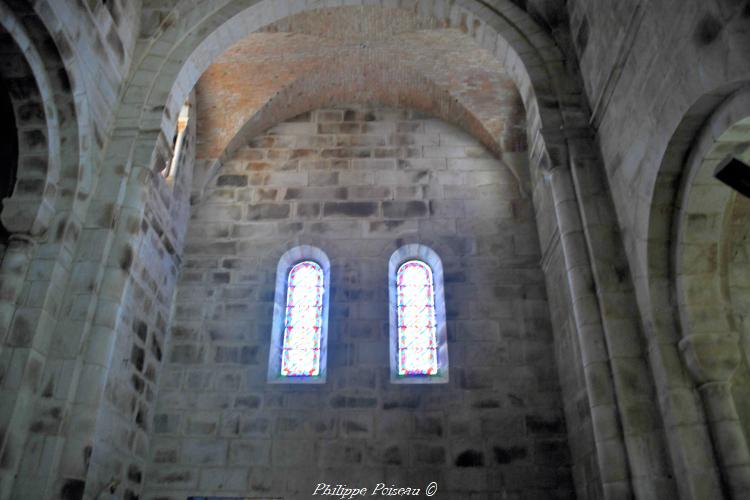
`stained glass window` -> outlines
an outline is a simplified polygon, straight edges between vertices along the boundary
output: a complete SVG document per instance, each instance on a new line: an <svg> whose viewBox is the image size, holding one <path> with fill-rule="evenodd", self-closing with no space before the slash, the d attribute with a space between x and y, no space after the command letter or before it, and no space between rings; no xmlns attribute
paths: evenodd
<svg viewBox="0 0 750 500"><path fill-rule="evenodd" d="M284 333L281 366L281 376L318 376L320 372L320 357L321 335L323 317L324 274L321 266L312 261L304 261L293 266L288 275Z"/></svg>
<svg viewBox="0 0 750 500"><path fill-rule="evenodd" d="M437 359L437 345L436 330L435 297L432 271L426 263L418 260L411 260L401 265L397 272L397 281L398 345L398 373L403 376L416 375L436 375L438 366Z"/></svg>

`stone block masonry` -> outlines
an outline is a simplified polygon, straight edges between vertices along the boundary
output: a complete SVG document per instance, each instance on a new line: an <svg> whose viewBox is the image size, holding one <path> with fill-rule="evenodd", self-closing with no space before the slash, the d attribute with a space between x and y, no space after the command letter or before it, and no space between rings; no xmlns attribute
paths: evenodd
<svg viewBox="0 0 750 500"><path fill-rule="evenodd" d="M722 186L710 186L711 172L696 167L747 151L750 71L750 0L676 0L605 2L594 0L315 0L223 1L39 0L0 2L0 71L18 133L3 138L19 146L14 194L2 200L3 224L11 234L0 260L0 499L95 499L115 479L118 499L182 500L193 494L263 498L308 498L318 484L409 486L439 478L438 499L572 498L571 475L577 498L748 498L750 415L750 242L749 204ZM395 246L418 241L436 249L446 263L452 382L444 387L393 387L387 380L385 261ZM335 376L319 387L269 387L263 383L273 307L272 271L281 252L303 242L323 247L333 260L330 369ZM193 88L193 116L178 177L166 181L159 174L170 157L180 108ZM348 101L422 110L463 128L495 155L444 123L406 111L359 106L303 112ZM182 250L190 218L189 252ZM711 375L699 367L724 366Z"/></svg>
<svg viewBox="0 0 750 500"><path fill-rule="evenodd" d="M539 496L573 497L566 432L535 224L529 204L507 167L462 131L410 110L352 107L314 110L253 137L227 161L192 209L166 362L161 377L144 498L181 499L190 495L255 496L309 499L319 482L372 488L379 484L422 488L436 480L439 498ZM444 264L450 359L450 383L436 386L391 384L388 362L388 258L399 246L418 242L432 247ZM307 243L322 248L332 260L327 383L320 385L271 385L266 382L277 261L288 248Z"/></svg>

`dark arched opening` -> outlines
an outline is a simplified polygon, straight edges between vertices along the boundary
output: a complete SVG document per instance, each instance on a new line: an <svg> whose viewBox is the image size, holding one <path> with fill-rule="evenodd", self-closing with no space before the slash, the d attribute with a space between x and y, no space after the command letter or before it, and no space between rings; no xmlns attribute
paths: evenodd
<svg viewBox="0 0 750 500"><path fill-rule="evenodd" d="M18 137L15 117L8 88L4 80L0 78L0 137L3 137L0 141L0 200L4 200L8 198L12 195L16 180L18 165ZM0 247L6 247L10 233L4 225L0 221Z"/></svg>

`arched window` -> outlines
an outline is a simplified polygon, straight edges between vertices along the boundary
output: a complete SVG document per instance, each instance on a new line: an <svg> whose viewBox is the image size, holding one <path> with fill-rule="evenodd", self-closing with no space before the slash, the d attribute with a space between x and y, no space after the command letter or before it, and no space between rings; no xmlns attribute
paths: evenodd
<svg viewBox="0 0 750 500"><path fill-rule="evenodd" d="M330 262L322 250L311 246L303 245L287 251L281 258L277 267L273 326L268 368L268 381L272 383L324 383L326 376L327 330L328 302L330 283Z"/></svg>
<svg viewBox="0 0 750 500"><path fill-rule="evenodd" d="M319 264L312 261L304 261L295 265L290 271L288 277L284 336L282 349L281 370L281 376L317 376L320 372L320 339L322 327L323 297L325 292L323 271Z"/></svg>
<svg viewBox="0 0 750 500"><path fill-rule="evenodd" d="M437 356L436 319L434 303L434 288L432 272L427 264L419 260L410 260L401 265L397 273L397 279L398 357L398 374L402 376L407 375L437 375Z"/></svg>
<svg viewBox="0 0 750 500"><path fill-rule="evenodd" d="M390 318L391 344L391 381L395 383L443 383L448 381L448 357L442 263L436 253L426 246L414 244L402 247L393 254L389 264L391 309Z"/></svg>

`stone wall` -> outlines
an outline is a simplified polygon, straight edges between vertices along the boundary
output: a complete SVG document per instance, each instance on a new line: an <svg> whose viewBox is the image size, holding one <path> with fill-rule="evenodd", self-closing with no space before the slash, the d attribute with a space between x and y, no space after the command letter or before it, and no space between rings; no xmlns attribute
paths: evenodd
<svg viewBox="0 0 750 500"><path fill-rule="evenodd" d="M19 102L25 100L18 110L27 124L46 122L38 133L29 127L20 144L29 155L19 165L19 179L29 179L18 194L40 194L35 200L26 195L21 201L33 201L17 212L6 214L5 225L18 237L3 256L0 301L0 366L2 399L0 421L0 498L45 498L59 495L72 497L83 492L85 466L68 475L69 482L58 477L66 446L76 442L74 465L65 472L90 461L90 434L83 442L75 440L85 431L70 423L74 407L102 387L103 381L84 377L85 395L76 393L83 358L79 342L93 326L108 247L104 241L94 243L92 236L111 235L113 211L94 210L86 221L92 192L102 185L112 203L118 189L98 180L103 167L99 160L106 147L121 87L128 72L137 34L139 2L113 1L105 2L3 2L0 6L3 31L10 33L32 71L12 89ZM104 232L98 224L106 220ZM100 318L111 312L100 311Z"/></svg>
<svg viewBox="0 0 750 500"><path fill-rule="evenodd" d="M29 67L15 96L27 155L20 168L21 188L46 202L40 230L23 229L0 259L0 498L90 498L113 477L124 482L117 495L131 500L141 494L146 475L152 499L197 491L283 491L305 497L318 474L399 482L438 471L447 490L464 499L471 489L512 496L531 484L539 495L571 496L571 475L579 497L601 497L601 485L632 488L635 496L661 496L644 486L643 477L676 478L682 497L713 498L728 477L704 419L704 407L678 350L679 326L665 289L674 286L668 265L654 265L648 250L654 238L671 245L669 224L687 154L711 111L750 79L749 1L549 0L346 2L368 8L331 19L318 8L339 6L339 1L36 1L1 2L4 47L18 45ZM524 176L523 125L511 79L526 100L534 163L560 165L570 158L577 189L554 202L542 178L533 182L539 245L529 202L515 191L514 179L474 143L436 121L385 110L353 110L379 119L344 123L344 110L324 110L290 123L237 152L213 180L194 217L187 261L180 258L191 169L174 189L155 172L166 156L177 109L195 81L234 42L262 28L298 33L259 33L269 52L247 45L261 69L296 70L305 78L254 85L258 106L243 106L225 140L249 123L261 130L288 117L280 111L376 98L395 106L420 106L470 129ZM447 386L394 388L386 382L385 267L377 268L399 244L418 240L435 247L452 272L448 290L453 380ZM269 300L277 256L297 242L321 245L334 261L331 379L324 387L269 387L262 381L270 325ZM732 220L729 283L733 321L747 347L747 210L740 205ZM340 46L320 44L298 27L357 35L345 44L361 76L354 90L337 84L353 71ZM750 436L750 371L744 361L732 380L738 415ZM290 442L311 449L312 463L296 482L279 479L297 466L278 464ZM176 277L184 261L169 367L159 383ZM427 78L383 71L406 51ZM304 414L303 404L316 408L320 437L298 439ZM585 384L591 389L617 385L606 419ZM587 376L589 347L605 340L598 378ZM587 246L575 254L564 240L579 217ZM586 344L582 338L597 310L607 335ZM564 151L588 130L589 108L594 132L584 154ZM381 436L400 415L407 423L393 448ZM326 47L331 50L313 75L298 63ZM451 28L452 33L397 34L399 28ZM571 444L572 466L564 449L563 411ZM22 207L6 218L15 222L34 213ZM631 405L633 393L661 406ZM334 83L305 101L320 82ZM627 455L614 451L619 440L628 444ZM472 302L482 289L494 299ZM659 261L669 261L666 252L651 249ZM617 217L610 217L608 182ZM621 232L630 269L621 258ZM668 444L660 442L661 424L667 429ZM3 71L19 67L6 56ZM295 42L300 50L296 61L288 48ZM309 7L318 13L290 18ZM165 394L155 411L159 384ZM603 238L597 224L616 236ZM586 198L593 183L598 199ZM630 304L639 299L641 318Z"/></svg>
<svg viewBox="0 0 750 500"><path fill-rule="evenodd" d="M320 109L279 125L253 139L227 162L192 212L167 361L161 380L145 499L179 499L191 494L239 494L309 498L319 481L372 488L378 483L420 487L437 480L440 498L468 498L472 494L572 497L568 447L538 242L530 199L522 197L512 172L466 134L439 121L405 110L358 108ZM394 385L389 382L388 345L387 262L393 250L410 241L426 244L439 253L445 268L451 381L444 385ZM332 262L327 384L319 385L270 385L266 383L276 265L284 251L301 243L322 247Z"/></svg>
<svg viewBox="0 0 750 500"><path fill-rule="evenodd" d="M592 112L592 122L596 127L604 161L630 261L636 280L649 271L645 258L645 247L652 203L663 204L657 180L667 148L680 123L689 112L697 111L693 126L700 127L710 111L741 85L750 82L750 57L748 51L737 49L749 45L750 7L746 1L703 2L699 1L667 0L661 2L621 1L609 6L595 0L578 0L568 3L572 35L578 55L582 78ZM700 110L690 109L706 96L710 97ZM675 176L658 180L667 184L675 182ZM689 143L694 137L682 136Z"/></svg>
<svg viewBox="0 0 750 500"><path fill-rule="evenodd" d="M184 241L190 210L190 187L195 156L195 112L188 121L183 149L172 176L165 178L158 172L152 172L143 217L137 231L129 277L115 331L115 340L102 403L97 419L88 477L92 492L115 479L123 482L120 491L126 499L138 497L141 493L145 466L148 459L151 425L158 394L157 383L162 370L165 347Z"/></svg>
<svg viewBox="0 0 750 500"><path fill-rule="evenodd" d="M41 395L36 402L20 469L21 480L16 481L14 493L43 499L45 487L64 492L72 498L86 491L93 496L113 480L121 482L118 492L125 500L139 497L143 483L143 472L148 453L150 424L157 395L157 383L164 357L164 349L190 206L189 199L195 153L195 117L194 112L188 124L185 143L174 177L165 180L157 171L149 172L150 182L141 219L130 220L130 241L132 252L126 260L118 260L119 278L126 287L116 306L107 308L106 316L98 318L92 332L82 341L85 330L82 326L77 335L54 337L49 359L40 378ZM40 481L35 474L52 474L55 456L61 456L60 473L64 479L54 484L47 475ZM85 311L85 302L75 302L66 311L78 324ZM94 279L90 268L88 274L76 276L73 289L91 287ZM88 251L81 256L90 257L100 250L85 235L81 240ZM99 396L99 389L102 395L98 406L87 411L81 406ZM78 387L83 393L77 394L76 404L70 405L68 392ZM85 360L69 353L80 349L85 350ZM102 293L112 295L116 289L104 287ZM101 323L112 325L111 333ZM105 366L98 364L100 359L108 360ZM58 434L66 436L68 441L58 438Z"/></svg>
<svg viewBox="0 0 750 500"><path fill-rule="evenodd" d="M750 360L747 355L750 351L750 200L737 194L729 212L725 236L726 280L725 285L728 290L728 305L731 309L731 320L738 336L744 356L732 382L733 395L743 427L746 436L750 436Z"/></svg>
<svg viewBox="0 0 750 500"><path fill-rule="evenodd" d="M729 297L732 302L732 308L735 325L739 333L745 334L745 353L750 352L750 223L750 199L737 195L732 208L730 221L727 231L729 238L727 242L729 246L727 257Z"/></svg>
<svg viewBox="0 0 750 500"><path fill-rule="evenodd" d="M70 83L76 90L81 91L85 88L92 120L92 139L97 150L102 148L113 124L115 111L121 97L120 92L129 72L139 34L141 0L91 0L84 2L62 2L50 0L39 2L38 10L44 14L49 30L54 35L63 59L78 66L80 82L75 80Z"/></svg>
<svg viewBox="0 0 750 500"><path fill-rule="evenodd" d="M630 0L609 5L593 0L568 1L571 32L599 146L634 285L650 368L655 385L661 420L664 427L671 471L681 496L693 499L719 496L722 487L733 489L740 482L726 468L719 440L712 442L708 432L713 410L698 395L695 372L685 371L685 343L677 345L711 315L687 317L677 309L681 299L673 294L681 277L673 258L684 249L674 241L677 224L682 215L682 192L690 165L703 137L721 133L728 124L710 117L735 92L750 81L750 61L748 51L737 48L749 46L750 5L745 1L710 2L669 0L654 2ZM719 206L705 190L697 212L711 213ZM710 273L695 280L695 292L711 291ZM735 379L735 391L747 384L743 366ZM643 463L631 453L630 467ZM729 330L723 326L713 328L720 335ZM744 439L734 439L735 445L744 447ZM624 422L628 412L619 407Z"/></svg>

